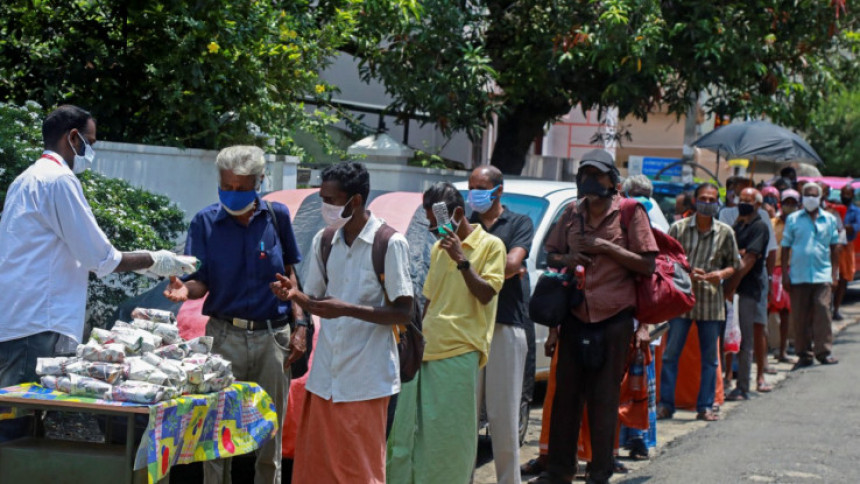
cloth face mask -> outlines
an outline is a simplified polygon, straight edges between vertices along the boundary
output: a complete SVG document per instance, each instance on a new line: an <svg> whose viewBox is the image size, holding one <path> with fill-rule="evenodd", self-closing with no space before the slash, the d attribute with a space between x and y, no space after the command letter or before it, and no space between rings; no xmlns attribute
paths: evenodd
<svg viewBox="0 0 860 484"><path fill-rule="evenodd" d="M710 202L696 201L696 207L697 213L705 216L712 217L716 216L719 210L719 204L716 202Z"/></svg>
<svg viewBox="0 0 860 484"><path fill-rule="evenodd" d="M230 215L239 216L246 213L253 208L257 197L257 190L239 191L232 191L224 190L219 187L218 192L220 201L222 206Z"/></svg>

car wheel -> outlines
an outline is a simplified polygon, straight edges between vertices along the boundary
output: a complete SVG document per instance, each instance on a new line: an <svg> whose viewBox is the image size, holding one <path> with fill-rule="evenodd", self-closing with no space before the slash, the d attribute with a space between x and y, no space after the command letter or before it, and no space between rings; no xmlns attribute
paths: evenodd
<svg viewBox="0 0 860 484"><path fill-rule="evenodd" d="M522 399L520 403L519 426L518 432L519 432L518 438L520 447L525 441L529 423L530 403L527 399Z"/></svg>

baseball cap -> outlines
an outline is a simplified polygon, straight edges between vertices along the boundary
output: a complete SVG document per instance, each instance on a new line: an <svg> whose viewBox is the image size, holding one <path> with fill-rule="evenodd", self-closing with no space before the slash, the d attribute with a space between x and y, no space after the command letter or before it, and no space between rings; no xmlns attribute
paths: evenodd
<svg viewBox="0 0 860 484"><path fill-rule="evenodd" d="M579 167L582 168L586 166L592 166L599 169L602 173L607 173L611 171L617 170L612 157L608 152L602 149L595 149L585 153L580 160Z"/></svg>
<svg viewBox="0 0 860 484"><path fill-rule="evenodd" d="M788 198L792 198L798 201L802 200L800 195L796 190L792 189L787 189L782 192L781 197L781 201L783 201L787 199Z"/></svg>

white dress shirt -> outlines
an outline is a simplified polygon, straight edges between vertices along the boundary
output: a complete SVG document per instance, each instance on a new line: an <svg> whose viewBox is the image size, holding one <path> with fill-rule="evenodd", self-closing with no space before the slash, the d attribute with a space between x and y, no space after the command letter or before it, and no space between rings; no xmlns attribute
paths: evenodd
<svg viewBox="0 0 860 484"><path fill-rule="evenodd" d="M88 272L94 272L99 278L111 273L121 261L122 253L114 248L99 227L84 196L80 182L57 152L46 151L43 156L17 177L8 189L0 224L0 342L18 339L47 331L56 332L78 341L82 340L85 312Z"/></svg>
<svg viewBox="0 0 860 484"><path fill-rule="evenodd" d="M400 392L399 359L392 327L345 316L333 319L321 319L321 326L306 389L322 398L336 402L364 401L393 395ZM329 296L355 305L380 306L385 305L385 295L372 263L372 246L375 233L382 224L381 220L372 215L350 247L344 242L341 229L335 233L327 265L329 269L327 284L319 248L322 230L314 237L304 285L305 292L312 297ZM391 301L403 296L413 296L413 286L409 270L410 265L408 244L401 234L397 233L390 237L385 259L385 289Z"/></svg>

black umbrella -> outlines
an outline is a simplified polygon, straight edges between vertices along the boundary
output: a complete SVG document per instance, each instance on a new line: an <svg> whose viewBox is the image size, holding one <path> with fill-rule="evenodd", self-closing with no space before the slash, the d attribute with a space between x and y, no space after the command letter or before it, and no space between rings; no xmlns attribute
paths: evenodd
<svg viewBox="0 0 860 484"><path fill-rule="evenodd" d="M767 162L778 163L799 162L817 165L824 163L820 157L810 145L797 134L779 126L763 121L750 121L741 123L734 123L719 128L694 141L693 146L711 150L728 159L735 158L747 158Z"/></svg>

